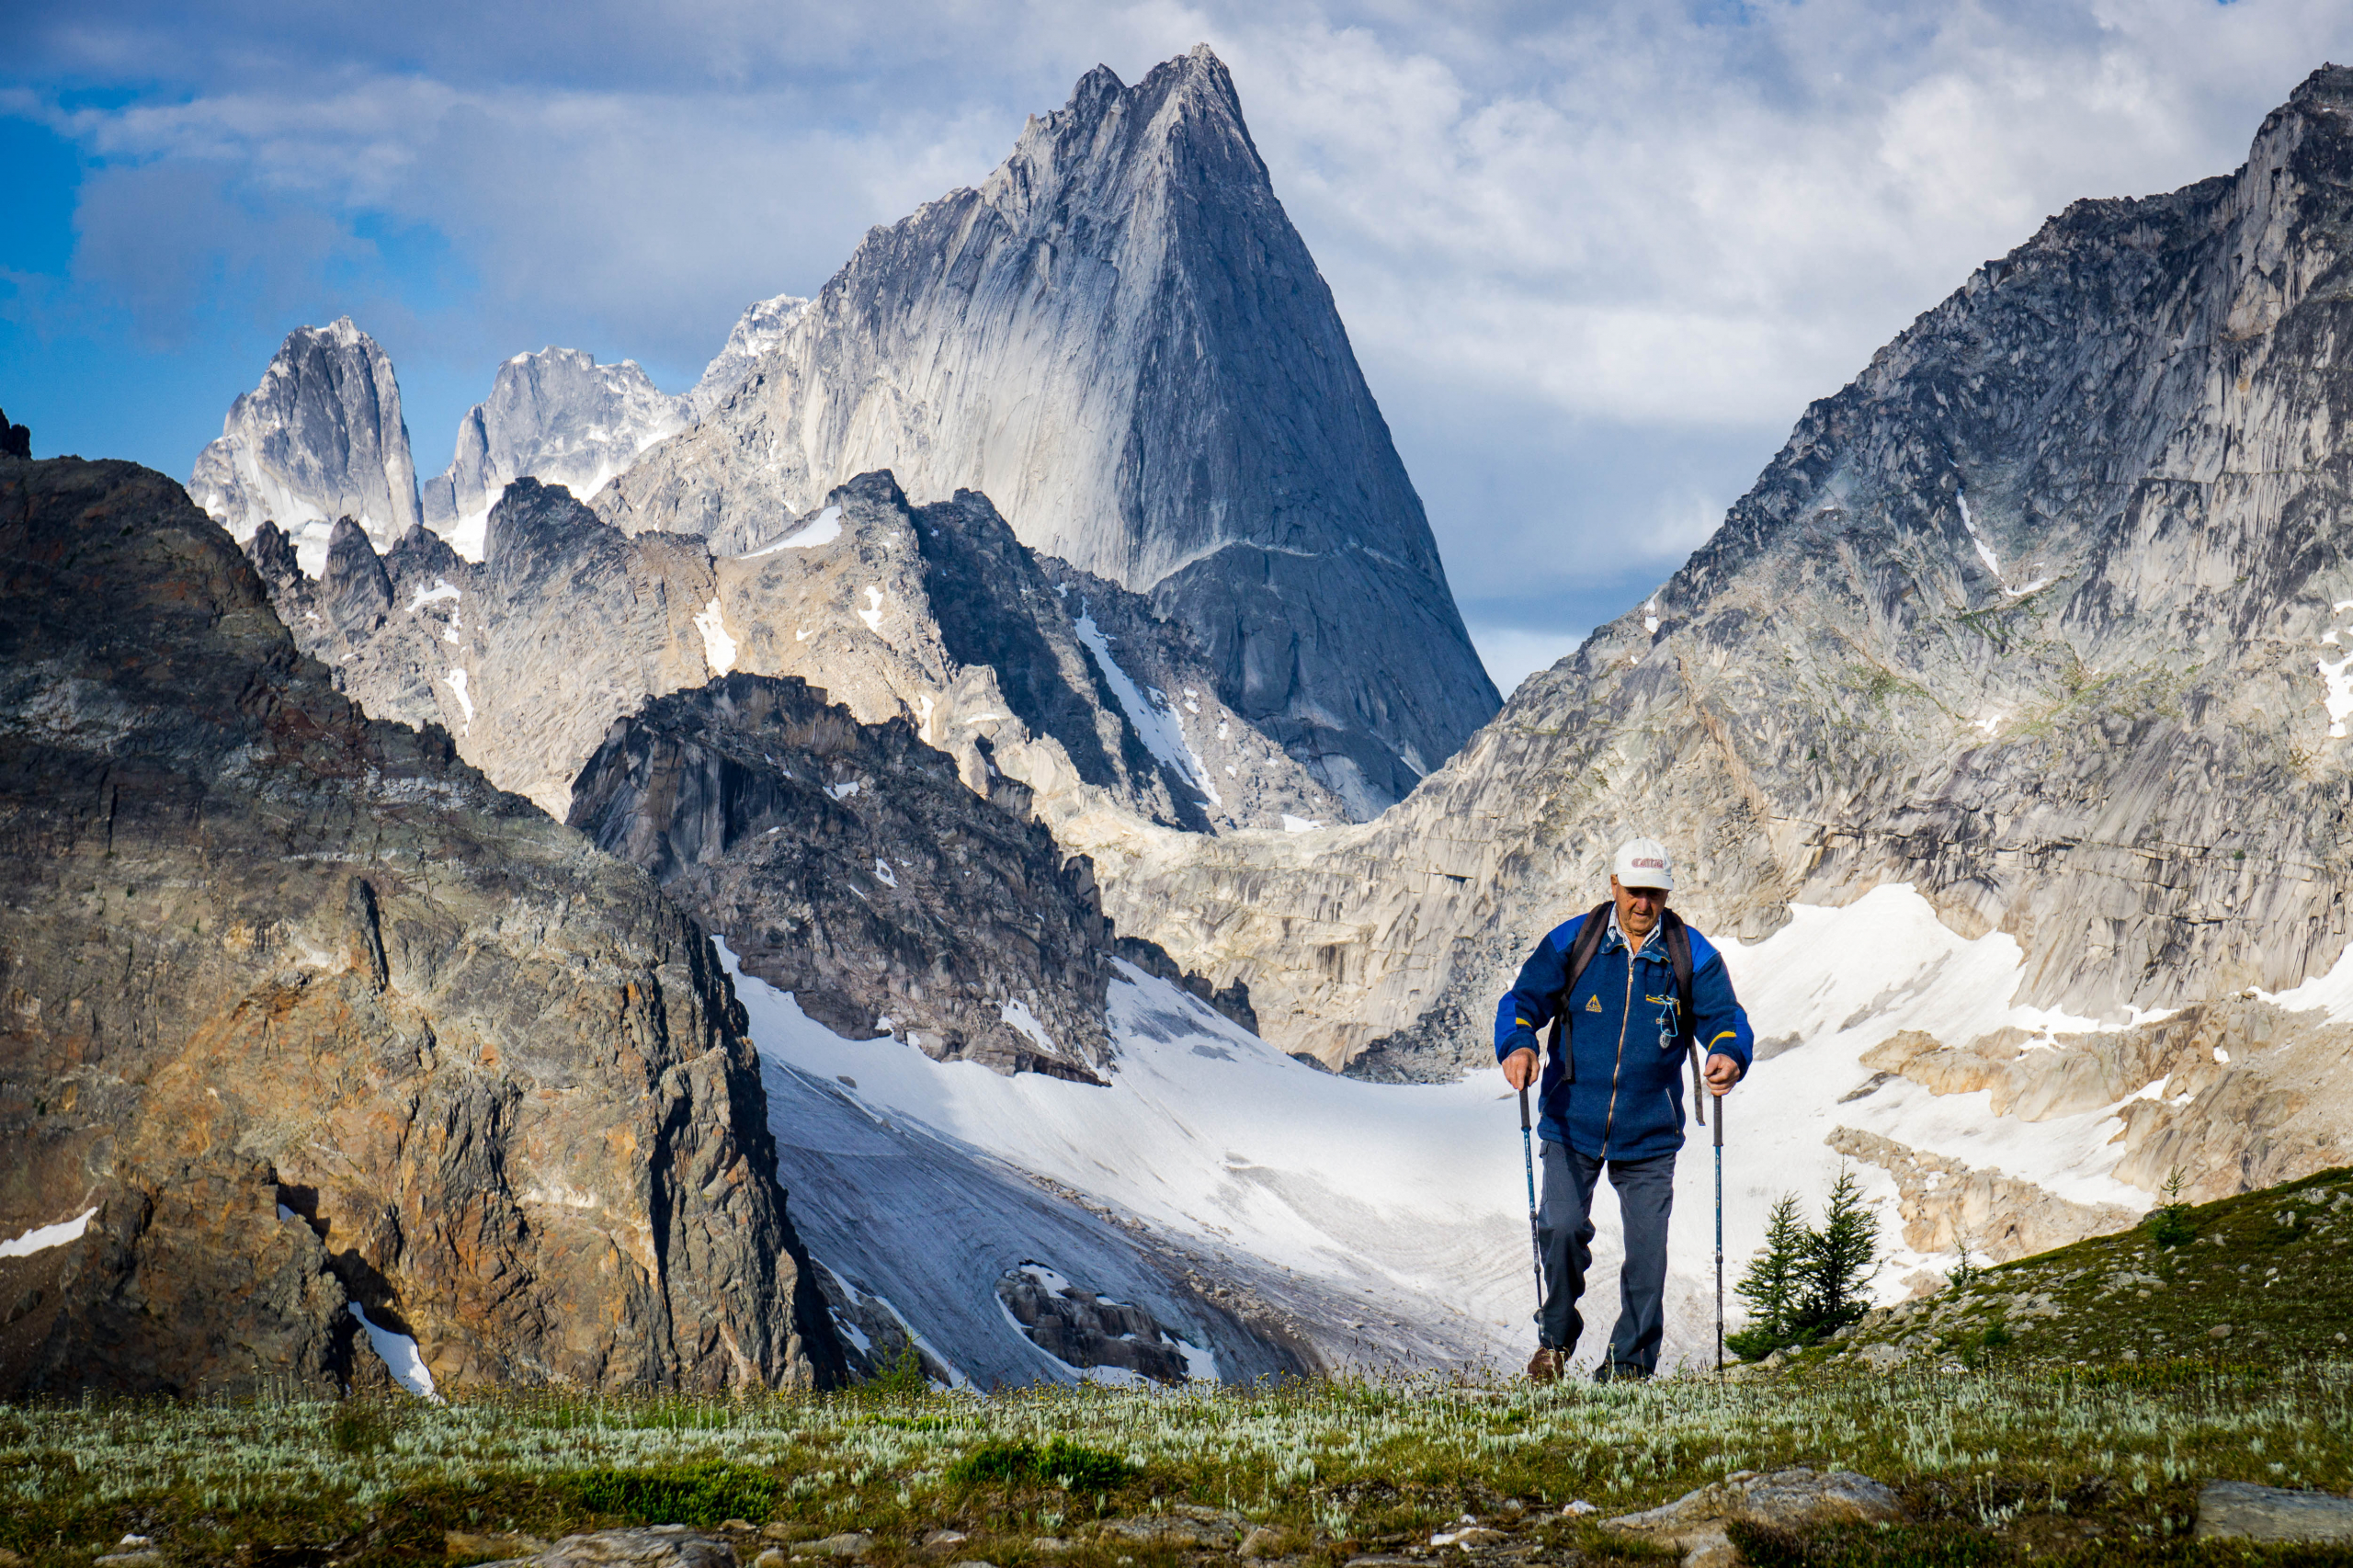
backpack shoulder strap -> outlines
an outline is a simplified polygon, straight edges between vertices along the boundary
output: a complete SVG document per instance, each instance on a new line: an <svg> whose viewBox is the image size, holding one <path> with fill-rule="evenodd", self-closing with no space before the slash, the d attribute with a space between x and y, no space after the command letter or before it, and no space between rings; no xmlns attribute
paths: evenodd
<svg viewBox="0 0 2353 1568"><path fill-rule="evenodd" d="M1553 1058L1561 1063L1565 1082L1574 1082L1574 1055L1564 1048L1564 1037L1570 1028L1568 997L1597 952L1608 928L1612 903L1606 901L1586 915L1567 956L1563 986L1552 999L1552 1017L1547 1045Z"/></svg>
<svg viewBox="0 0 2353 1568"><path fill-rule="evenodd" d="M1677 990L1679 1031L1687 1040L1695 1039L1696 1021L1693 1017L1693 966L1688 932L1683 921L1671 910L1667 910L1662 922L1666 949Z"/></svg>
<svg viewBox="0 0 2353 1568"><path fill-rule="evenodd" d="M1560 999L1564 1005L1568 994L1590 963L1607 932L1612 903L1605 902L1587 913L1573 943L1564 971L1564 979Z"/></svg>
<svg viewBox="0 0 2353 1568"><path fill-rule="evenodd" d="M1682 919L1671 910L1664 911L1663 934L1677 992L1677 1030L1688 1056L1692 1071L1693 1113L1699 1124L1706 1124L1708 1096L1696 1043L1696 1022L1693 1017L1693 968L1688 932Z"/></svg>

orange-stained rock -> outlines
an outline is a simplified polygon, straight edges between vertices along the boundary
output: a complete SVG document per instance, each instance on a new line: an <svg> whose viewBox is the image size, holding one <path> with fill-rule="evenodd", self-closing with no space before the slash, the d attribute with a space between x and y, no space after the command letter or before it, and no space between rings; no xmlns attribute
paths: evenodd
<svg viewBox="0 0 2353 1568"><path fill-rule="evenodd" d="M786 1214L756 1069L732 993L701 932L631 869L459 761L445 733L369 721L293 643L245 558L167 479L129 464L0 460L0 1243L94 1211L79 1237L0 1261L0 1392L242 1392L381 1377L347 1307L413 1335L438 1381L702 1387L806 1386L836 1377L840 1359Z"/></svg>

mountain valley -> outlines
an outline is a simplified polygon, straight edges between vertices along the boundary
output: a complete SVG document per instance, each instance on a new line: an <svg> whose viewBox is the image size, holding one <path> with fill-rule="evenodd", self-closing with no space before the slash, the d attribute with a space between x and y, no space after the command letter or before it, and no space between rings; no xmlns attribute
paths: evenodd
<svg viewBox="0 0 2353 1568"><path fill-rule="evenodd" d="M442 474L417 484L390 357L348 318L293 333L179 492L131 466L0 458L11 807L4 1114L37 1153L0 1199L0 1381L10 1391L244 1392L279 1373L311 1386L818 1387L885 1374L904 1352L943 1386L1230 1380L1382 1367L1506 1367L1526 1351L1529 1281L1515 1106L1491 1070L1490 1008L1536 937L1601 896L1615 844L1640 831L1675 846L1678 907L1717 938L1760 1037L1756 1071L1728 1102L1724 1238L1736 1268L1778 1199L1857 1165L1887 1232L1881 1300L1937 1290L1963 1253L1999 1263L2131 1227L2165 1187L2210 1201L2347 1164L2353 1131L2353 962L2346 957L2353 707L2353 382L2336 359L2353 294L2353 71L2324 67L2260 128L2245 168L2163 196L2076 203L1925 313L1797 427L1715 534L1646 599L1499 703L1465 636L1428 527L1315 266L1277 200L1222 64L1202 48L1128 85L1098 68L984 180L874 231L817 294L755 303L688 392L559 347L506 360ZM1710 1169L1678 1165L1666 1361L1699 1362L1712 1345ZM1620 1244L1605 1204L1592 1289L1606 1298Z"/></svg>

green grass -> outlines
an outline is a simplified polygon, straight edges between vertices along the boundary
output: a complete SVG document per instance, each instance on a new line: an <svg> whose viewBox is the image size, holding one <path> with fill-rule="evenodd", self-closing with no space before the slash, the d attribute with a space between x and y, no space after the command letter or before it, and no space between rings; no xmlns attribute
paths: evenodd
<svg viewBox="0 0 2353 1568"><path fill-rule="evenodd" d="M607 1400L509 1395L441 1406L307 1403L101 1404L0 1409L0 1543L24 1554L83 1562L127 1531L157 1536L189 1562L304 1548L347 1564L441 1559L444 1531L560 1533L629 1521L720 1524L729 1516L803 1537L858 1528L875 1534L877 1564L910 1562L927 1530L951 1527L975 1538L957 1551L1012 1567L1041 1561L1034 1537L1074 1538L1080 1568L1108 1568L1144 1549L1086 1542L1089 1522L1189 1503L1231 1509L1291 1535L1315 1563L1416 1541L1466 1512L1512 1524L1527 1541L1588 1558L1642 1554L1557 1513L1573 1497L1591 1500L1608 1515L1653 1506L1732 1471L1798 1463L1848 1465L1928 1500L1943 1528L2010 1544L2040 1518L2159 1545L2181 1536L2204 1477L2353 1490L2353 1363L2296 1362L2259 1369L2146 1363L2081 1372L1998 1363L1981 1374L1855 1374L1820 1368L1784 1379L1680 1378L1601 1388L1449 1381L1307 1381L1203 1393L1086 1389L992 1396L912 1394L890 1410L842 1397Z"/></svg>
<svg viewBox="0 0 2353 1568"><path fill-rule="evenodd" d="M778 1540L870 1531L873 1568L921 1563L924 1535L949 1528L971 1537L954 1551L1011 1568L1177 1568L1176 1549L1090 1536L1093 1521L1199 1504L1274 1528L1302 1568L1336 1568L1358 1552L1403 1550L1468 1512L1511 1532L1510 1549L1565 1563L1656 1561L1655 1551L1558 1512L1572 1498L1593 1502L1605 1517L1655 1506L1732 1472L1799 1463L1855 1468L1897 1488L1914 1518L1901 1527L1755 1536L1750 1562L1816 1564L2353 1562L2353 1555L2218 1548L2188 1540L2199 1484L2210 1477L2353 1493L2353 1354L2336 1337L2353 1319L2353 1172L2338 1172L2182 1214L2192 1238L2169 1247L2144 1229L2003 1266L1906 1312L1873 1314L1847 1342L1805 1353L1782 1371L1602 1386L1444 1378L1301 1381L1228 1390L1045 1389L984 1397L893 1385L823 1397L494 1393L434 1407L404 1398L226 1403L109 1402L0 1407L0 1546L35 1560L83 1564L129 1533L154 1536L176 1562L354 1565L448 1560L453 1530L464 1561L501 1554L506 1531L540 1537L631 1522L765 1526ZM1904 1349L1902 1365L1879 1371L1851 1351L1876 1345ZM1033 1542L1048 1535L1075 1543L1051 1559ZM2227 1342L2205 1336L2213 1320L2235 1325Z"/></svg>
<svg viewBox="0 0 2353 1568"><path fill-rule="evenodd" d="M2254 1366L2319 1358L2353 1358L2353 1169L2337 1169L2279 1187L2204 1205L2161 1210L2137 1228L1983 1270L1962 1287L1871 1315L1844 1343L1815 1354L1814 1360L1898 1353L1915 1360L1972 1367L1988 1357L2016 1363L2095 1366L2217 1358Z"/></svg>

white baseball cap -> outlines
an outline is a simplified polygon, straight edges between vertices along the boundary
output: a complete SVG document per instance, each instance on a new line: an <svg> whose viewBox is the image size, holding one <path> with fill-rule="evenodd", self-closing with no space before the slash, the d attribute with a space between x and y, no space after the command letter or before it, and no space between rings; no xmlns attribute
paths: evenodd
<svg viewBox="0 0 2353 1568"><path fill-rule="evenodd" d="M1654 888L1671 891L1674 885L1670 857L1665 844L1653 838L1638 837L1626 842L1618 848L1612 865L1612 873L1620 885L1629 888Z"/></svg>

